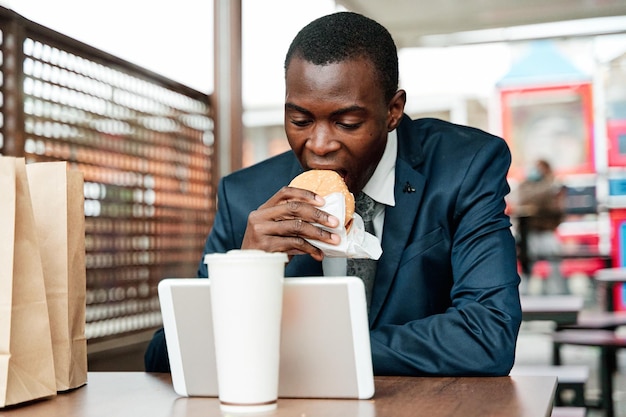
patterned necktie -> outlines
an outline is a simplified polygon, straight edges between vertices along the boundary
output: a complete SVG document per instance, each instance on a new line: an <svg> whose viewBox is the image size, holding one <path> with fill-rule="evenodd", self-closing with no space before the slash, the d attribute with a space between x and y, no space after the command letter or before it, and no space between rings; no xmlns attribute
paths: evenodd
<svg viewBox="0 0 626 417"><path fill-rule="evenodd" d="M370 259L359 259L349 258L347 261L347 275L352 276L358 276L363 280L365 288L368 311L370 303L372 290L376 273L376 260ZM374 231L373 220L376 205L375 201L364 193L360 191L355 200L355 210L362 218L365 226L365 230L370 234L375 235Z"/></svg>

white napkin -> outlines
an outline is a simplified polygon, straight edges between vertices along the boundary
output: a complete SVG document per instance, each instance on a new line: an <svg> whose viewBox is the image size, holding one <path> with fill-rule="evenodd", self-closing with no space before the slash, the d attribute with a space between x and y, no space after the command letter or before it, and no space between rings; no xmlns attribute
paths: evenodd
<svg viewBox="0 0 626 417"><path fill-rule="evenodd" d="M352 223L348 232L343 223L345 216L345 200L343 194L339 193L332 193L325 197L325 205L320 208L322 210L337 217L340 221L340 225L333 229L315 223L315 225L340 236L341 240L339 245L335 245L329 244L315 240L307 239L309 243L323 250L325 256L331 257L362 258L379 259L382 253L382 248L377 237L365 231L364 223L361 217L356 213L354 213Z"/></svg>

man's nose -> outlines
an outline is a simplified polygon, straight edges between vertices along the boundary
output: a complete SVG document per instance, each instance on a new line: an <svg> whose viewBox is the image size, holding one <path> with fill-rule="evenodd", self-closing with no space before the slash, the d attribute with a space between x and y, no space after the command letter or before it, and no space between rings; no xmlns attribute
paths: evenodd
<svg viewBox="0 0 626 417"><path fill-rule="evenodd" d="M312 129L306 145L309 150L318 155L324 155L330 153L340 148L340 144L334 137L331 132L331 129L323 124L316 124L316 126Z"/></svg>

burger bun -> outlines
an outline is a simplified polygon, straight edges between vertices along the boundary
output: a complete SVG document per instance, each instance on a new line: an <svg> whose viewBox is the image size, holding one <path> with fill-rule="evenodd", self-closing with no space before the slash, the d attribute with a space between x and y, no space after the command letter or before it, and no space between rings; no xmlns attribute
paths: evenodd
<svg viewBox="0 0 626 417"><path fill-rule="evenodd" d="M347 230L351 223L355 208L355 203L354 196L350 192L342 177L337 172L330 170L308 170L297 176L290 182L289 186L309 190L323 197L339 192L344 195L346 210L344 224Z"/></svg>

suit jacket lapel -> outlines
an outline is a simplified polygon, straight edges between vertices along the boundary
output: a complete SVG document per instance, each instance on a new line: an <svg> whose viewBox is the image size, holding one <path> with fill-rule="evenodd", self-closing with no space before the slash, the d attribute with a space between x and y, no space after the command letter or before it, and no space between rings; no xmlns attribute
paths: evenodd
<svg viewBox="0 0 626 417"><path fill-rule="evenodd" d="M386 207L382 243L383 253L378 263L369 316L370 326L373 325L384 303L392 284L408 239L414 224L422 197L425 183L425 177L417 172L406 162L397 158L394 191L395 207Z"/></svg>

